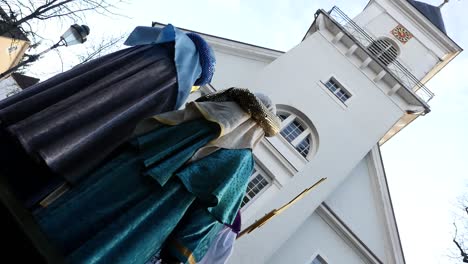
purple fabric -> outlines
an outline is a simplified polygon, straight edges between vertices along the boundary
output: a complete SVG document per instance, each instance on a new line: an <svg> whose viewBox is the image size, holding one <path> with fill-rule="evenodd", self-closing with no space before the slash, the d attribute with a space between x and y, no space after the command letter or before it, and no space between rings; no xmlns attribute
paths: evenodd
<svg viewBox="0 0 468 264"><path fill-rule="evenodd" d="M232 225L225 225L232 229L232 231L236 233L237 235L241 230L241 216L240 211L239 211L236 216L234 222L233 221Z"/></svg>

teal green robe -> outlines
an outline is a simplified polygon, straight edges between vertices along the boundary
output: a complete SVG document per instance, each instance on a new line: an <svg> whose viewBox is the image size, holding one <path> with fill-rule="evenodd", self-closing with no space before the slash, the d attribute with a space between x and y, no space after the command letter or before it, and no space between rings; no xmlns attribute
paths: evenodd
<svg viewBox="0 0 468 264"><path fill-rule="evenodd" d="M218 136L219 128L217 124L202 120L196 120L173 126L164 126L137 138L115 158L104 164L79 184L37 215L38 222L53 243L61 250L70 263L144 263L160 250L164 246L183 262L194 263L202 258L211 241L223 225L232 223L241 204L254 164L253 157L250 149L234 150L221 149L195 162L186 164L196 151Z"/></svg>

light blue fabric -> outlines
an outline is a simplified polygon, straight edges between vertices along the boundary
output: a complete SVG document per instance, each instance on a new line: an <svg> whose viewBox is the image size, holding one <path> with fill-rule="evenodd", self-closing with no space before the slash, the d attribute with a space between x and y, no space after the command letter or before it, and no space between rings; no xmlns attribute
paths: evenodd
<svg viewBox="0 0 468 264"><path fill-rule="evenodd" d="M176 107L178 108L183 105L190 93L192 87L202 73L202 69L200 63L199 54L193 41L184 33L169 23L168 25L161 29L159 28L140 26L136 27L127 39L124 44L130 46L175 42L175 55L174 59L177 71L177 77L179 86Z"/></svg>
<svg viewBox="0 0 468 264"><path fill-rule="evenodd" d="M80 264L89 263L137 264L144 263L160 250L170 235L176 237L199 258L203 256L208 245L221 223L232 223L239 208L253 168L253 157L250 149L236 150L221 149L200 160L186 164L196 150L216 137L219 132L219 125L205 120L196 120L173 126L164 126L137 138L115 158L100 167L84 181L39 213L37 219L44 232L66 256L68 262ZM193 211L194 206L200 210ZM190 224L179 224L183 221Z"/></svg>

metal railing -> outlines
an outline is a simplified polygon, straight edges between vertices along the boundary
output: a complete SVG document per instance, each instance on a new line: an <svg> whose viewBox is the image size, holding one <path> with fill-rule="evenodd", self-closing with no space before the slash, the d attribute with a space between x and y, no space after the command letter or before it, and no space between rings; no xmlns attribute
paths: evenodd
<svg viewBox="0 0 468 264"><path fill-rule="evenodd" d="M414 76L398 59L398 51L396 47L392 47L391 42L385 39L380 39L376 38L364 30L343 12L339 8L335 6L328 13L330 17L350 35L367 49L373 58L383 67L399 80L403 87L414 92L418 97L428 103L434 96L434 93L431 91Z"/></svg>

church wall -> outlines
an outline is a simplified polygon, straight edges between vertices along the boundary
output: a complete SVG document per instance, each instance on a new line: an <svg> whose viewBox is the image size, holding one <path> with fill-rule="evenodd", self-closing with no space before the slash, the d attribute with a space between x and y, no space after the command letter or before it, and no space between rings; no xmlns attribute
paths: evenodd
<svg viewBox="0 0 468 264"><path fill-rule="evenodd" d="M372 260L374 252L384 263L404 263L390 201L387 193L382 193L385 181L382 168L377 182L371 170L381 168L374 157L364 158L385 134L403 115L405 106L415 101L393 95L391 99L381 81L377 86L371 74L362 74L369 69L358 61L353 61L353 47L340 43L340 36L327 31L325 24L317 23L306 40L270 64L253 59L245 69L232 69L233 73L242 74L239 79L224 69L242 67L244 58L233 58L229 52L220 56L222 75L215 80L215 86L225 86L238 85L269 94L276 104L294 108L310 119L318 134L316 154L304 161L304 166L296 166L295 161L288 161L299 172L278 168L281 159L272 157L279 154L274 152L257 155L257 159L266 165L275 182L244 213L243 224L244 228L268 212L285 204L299 193L322 177L328 177L326 181L306 197L292 206L283 214L274 218L265 225L237 241L230 263L309 263L317 250L333 256L327 260L331 263L363 263L358 254L342 244L347 242L325 223L327 216L313 211L325 200L331 209L358 238L356 244L361 240L373 253L358 248ZM407 69L424 82L435 74L459 52L459 47L431 25L404 0L371 0L365 10L353 20L377 37L388 37L397 44L400 51L399 58ZM332 76L353 95L344 105L324 85ZM398 24L402 24L413 34L413 38L404 45L389 32ZM283 149L273 144L273 148L279 153ZM316 21L322 22L324 18L319 17ZM338 50L335 45L342 45Z"/></svg>
<svg viewBox="0 0 468 264"><path fill-rule="evenodd" d="M249 88L249 81L253 79L269 62L258 60L251 58L242 57L236 54L228 53L220 49L214 47L216 59L217 61L215 74L211 84L218 90L229 88L234 86L236 87Z"/></svg>
<svg viewBox="0 0 468 264"><path fill-rule="evenodd" d="M364 159L360 161L343 183L327 198L326 203L341 220L345 222L348 227L356 234L363 243L367 245L372 252L378 256L381 260L385 260L386 256L386 240L384 232L387 228L384 220L379 209L382 205L377 199L375 192L379 192L375 188L372 177L377 177L370 170L368 163L373 161L368 157L373 153L369 153Z"/></svg>
<svg viewBox="0 0 468 264"><path fill-rule="evenodd" d="M328 263L362 264L366 263L321 217L314 213L301 225L290 239L279 248L276 252L266 263L273 264L310 264L315 256L318 254ZM244 262L247 263L256 263L254 262Z"/></svg>
<svg viewBox="0 0 468 264"><path fill-rule="evenodd" d="M404 113L372 80L364 74L319 33L315 33L299 45L267 66L252 83L252 90L265 92L270 95L275 103L292 106L302 112L312 121L318 132L319 146L316 154L305 167L278 191L276 195L251 217L243 222L244 227L271 210L280 206L322 177L328 177L327 181L317 188L308 196L293 206L284 214L275 218L261 228L238 241L231 263L267 263L271 257L307 219L319 204L323 201L340 185L359 162ZM353 95L346 106L336 99L323 85L332 76L337 78Z"/></svg>

